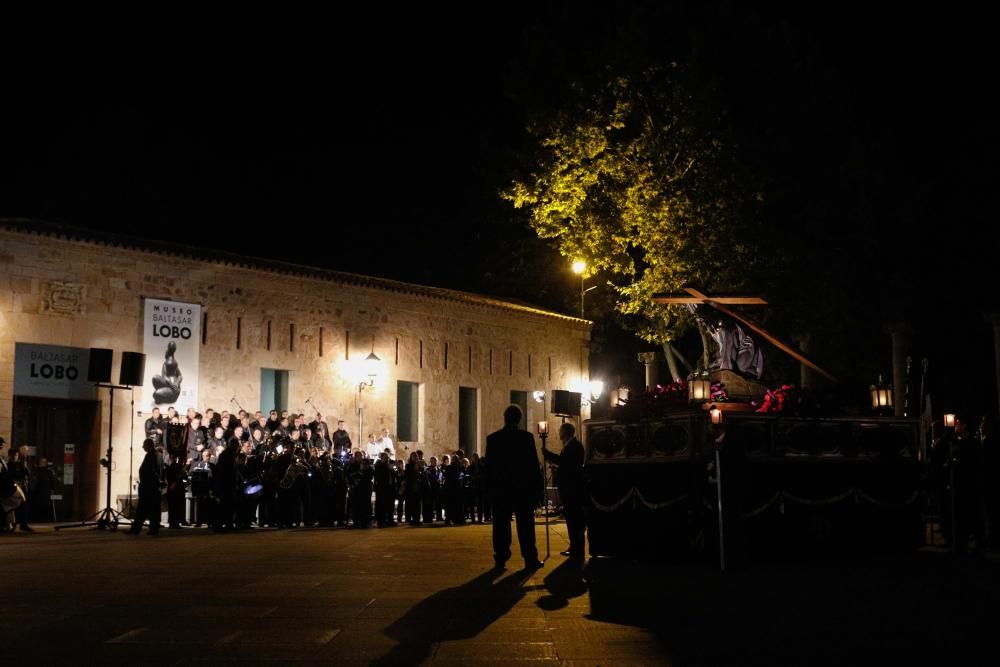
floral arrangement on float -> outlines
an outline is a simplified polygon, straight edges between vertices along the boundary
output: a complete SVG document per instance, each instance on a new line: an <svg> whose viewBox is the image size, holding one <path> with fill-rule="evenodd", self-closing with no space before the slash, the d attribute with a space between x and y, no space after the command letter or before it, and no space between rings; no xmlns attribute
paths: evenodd
<svg viewBox="0 0 1000 667"><path fill-rule="evenodd" d="M612 409L611 415L618 423L633 423L646 419L658 419L677 412L690 410L699 404L730 404L730 397L723 382L712 382L703 401L691 401L689 381L684 378L664 385L658 385L652 389L642 392L631 392L628 401L618 405ZM786 383L766 391L762 399L750 402L745 409L760 414L792 416L821 416L827 414L843 414L844 409L838 411L834 408L841 403L835 396L822 396L813 392L803 390L795 385ZM733 408L741 407L745 404L732 404Z"/></svg>
<svg viewBox="0 0 1000 667"><path fill-rule="evenodd" d="M631 423L646 419L662 417L677 411L688 409L688 384L686 380L680 379L665 385L658 385L643 392L631 392L627 402L612 409L612 415L615 420L621 423Z"/></svg>
<svg viewBox="0 0 1000 667"><path fill-rule="evenodd" d="M801 395L796 389L794 385L788 384L782 384L779 388L772 390L768 388L763 399L752 403L756 408L755 412L769 414L789 414L796 413L802 401Z"/></svg>

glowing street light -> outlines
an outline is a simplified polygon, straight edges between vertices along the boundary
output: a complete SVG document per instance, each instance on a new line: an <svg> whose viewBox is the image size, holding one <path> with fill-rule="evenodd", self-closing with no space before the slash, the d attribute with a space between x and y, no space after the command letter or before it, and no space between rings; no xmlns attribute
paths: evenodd
<svg viewBox="0 0 1000 667"><path fill-rule="evenodd" d="M584 305L586 292L590 291L598 287L595 285L585 289L584 284L587 265L585 261L581 259L573 260L572 267L572 272L580 276L581 283L580 296L581 298L580 313L581 320L585 318L585 310Z"/></svg>
<svg viewBox="0 0 1000 667"><path fill-rule="evenodd" d="M589 384L590 394L592 402L598 400L603 393L604 389L604 382L601 380L591 380Z"/></svg>
<svg viewBox="0 0 1000 667"><path fill-rule="evenodd" d="M362 362L363 371L368 379L361 379L358 385L356 404L357 412L359 420L359 427L358 436L360 442L363 432L364 408L362 400L362 393L366 388L370 388L374 389L375 381L381 370L382 363L380 359L374 352L374 339L373 339L371 352Z"/></svg>

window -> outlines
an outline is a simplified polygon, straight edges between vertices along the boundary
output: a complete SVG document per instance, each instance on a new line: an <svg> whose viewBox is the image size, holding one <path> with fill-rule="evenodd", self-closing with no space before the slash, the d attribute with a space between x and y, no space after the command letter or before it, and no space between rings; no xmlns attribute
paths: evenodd
<svg viewBox="0 0 1000 667"><path fill-rule="evenodd" d="M510 404L517 405L521 410L522 416L519 424L519 428L526 429L527 419L527 391L522 391L512 390L510 393Z"/></svg>
<svg viewBox="0 0 1000 667"><path fill-rule="evenodd" d="M267 369L261 368L261 390L260 409L265 413L272 409L279 411L288 409L289 372L285 370Z"/></svg>
<svg viewBox="0 0 1000 667"><path fill-rule="evenodd" d="M459 448L465 452L466 456L478 451L478 388L459 387Z"/></svg>
<svg viewBox="0 0 1000 667"><path fill-rule="evenodd" d="M414 442L419 440L419 384L414 382L397 381L397 393L396 430L397 436L400 441Z"/></svg>

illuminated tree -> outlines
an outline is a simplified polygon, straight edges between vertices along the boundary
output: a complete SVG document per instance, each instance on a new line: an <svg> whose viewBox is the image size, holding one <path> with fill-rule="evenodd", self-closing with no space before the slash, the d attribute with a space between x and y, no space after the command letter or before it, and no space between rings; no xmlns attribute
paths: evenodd
<svg viewBox="0 0 1000 667"><path fill-rule="evenodd" d="M743 287L758 264L746 219L751 197L744 196L732 149L725 139L724 118L708 100L710 95L695 91L685 70L675 65L668 69L652 68L635 77L610 75L594 88L574 87L575 101L529 129L537 140L529 174L517 180L501 195L516 207L529 210L531 226L541 238L553 240L562 256L586 259L588 275L608 275L617 295L616 309L629 318L641 338L662 345L673 378L681 377L679 365L690 366L675 345L680 334L695 323L681 307L653 304L653 293L678 290L685 282L727 291ZM702 366L706 364L709 343L702 335Z"/></svg>

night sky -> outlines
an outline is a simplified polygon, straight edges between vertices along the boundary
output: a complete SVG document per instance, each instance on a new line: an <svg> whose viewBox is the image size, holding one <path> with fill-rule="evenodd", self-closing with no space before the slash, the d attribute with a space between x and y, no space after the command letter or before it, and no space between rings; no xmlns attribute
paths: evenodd
<svg viewBox="0 0 1000 667"><path fill-rule="evenodd" d="M989 331L981 313L1000 305L992 287L996 242L993 196L998 173L996 112L991 103L997 62L990 20L972 4L920 15L914 4L896 11L842 3L768 3L753 9L741 3L638 3L586 7L577 3L500 3L469 9L387 6L328 17L176 29L80 32L68 40L50 34L28 39L1 65L6 83L0 111L0 216L22 216L525 300L575 313L579 284L561 257L527 228L525 214L514 210L496 194L528 165L526 123L558 107L572 81L585 81L605 65L625 70L675 60L690 64L720 92L744 167L760 179L767 200L761 213L776 236L794 241L777 251L801 255L801 269L779 279L814 284L817 307L846 308L859 320L858 340L866 340L895 312L915 325L915 354L939 358L940 384L954 395L966 375L974 376L984 406L994 405ZM624 373L626 357L639 348L596 312L597 363ZM887 338L851 367L849 352L826 354L838 374L866 378L890 365ZM608 303L594 290L594 311Z"/></svg>

